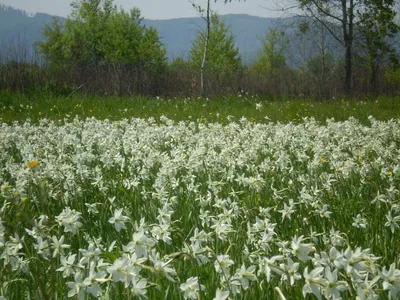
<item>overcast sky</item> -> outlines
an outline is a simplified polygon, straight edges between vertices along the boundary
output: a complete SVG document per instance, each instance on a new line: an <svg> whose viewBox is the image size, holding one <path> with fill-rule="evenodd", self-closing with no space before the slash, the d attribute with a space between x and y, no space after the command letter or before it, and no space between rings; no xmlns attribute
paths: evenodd
<svg viewBox="0 0 400 300"><path fill-rule="evenodd" d="M198 16L188 0L114 0L115 4L128 10L133 7L139 7L143 17L149 19L163 19ZM274 0L248 0L239 2L234 0L231 3L224 5L222 0L218 0L216 3L212 0L212 8L220 14L237 14L241 13L246 14L264 17L278 17L283 15L276 11L277 3L282 3L282 1ZM54 15L63 16L67 16L70 12L70 0L0 0L0 3L8 5L25 10L30 13L43 12ZM206 0L195 0L195 3L202 5L206 4Z"/></svg>

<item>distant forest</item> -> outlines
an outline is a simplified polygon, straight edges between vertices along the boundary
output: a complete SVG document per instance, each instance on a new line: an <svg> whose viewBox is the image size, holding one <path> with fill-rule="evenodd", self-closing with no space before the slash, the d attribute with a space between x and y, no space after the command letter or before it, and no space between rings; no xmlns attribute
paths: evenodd
<svg viewBox="0 0 400 300"><path fill-rule="evenodd" d="M0 4L0 88L32 93L43 92L67 95L77 90L90 93L101 94L197 97L200 93L200 70L206 37L205 32L206 24L202 17L165 20L143 20L139 10L129 12L106 6L107 0L97 1L90 0L87 8L82 3L80 19L68 19L42 14L29 15L23 11ZM263 18L244 15L213 16L211 27L209 56L206 65L206 90L209 97L231 95L241 93L326 99L343 96L350 93L345 87L343 70L346 64L343 46L334 35L341 36L341 27L337 24L329 24L329 28L309 17ZM399 77L397 69L399 49L398 30L393 30L393 34L385 36L379 41L373 41L374 45L385 41L385 47L374 52L366 46L366 36L361 30L354 35L353 58L351 81L351 95L397 94L399 90Z"/></svg>
<svg viewBox="0 0 400 300"><path fill-rule="evenodd" d="M235 44L238 48L243 61L246 64L253 62L259 52L262 48L262 39L270 29L280 27L289 34L295 34L296 28L292 25L297 23L295 18L281 19L283 18L264 18L246 15L224 15L220 17L232 31L235 37ZM1 49L9 48L22 43L27 47L32 47L35 42L44 41L43 30L46 24L53 22L53 18L57 18L61 23L65 23L66 18L40 13L31 16L24 11L0 4L0 45ZM170 61L179 57L188 59L192 43L195 39L199 29L204 30L205 25L202 17L196 18L181 18L166 20L152 20L144 19L140 22L144 25L155 28L159 34L162 42L165 46L167 56ZM311 50L313 46L311 42L307 47ZM14 53L10 52L11 59ZM291 63L295 64L295 59Z"/></svg>

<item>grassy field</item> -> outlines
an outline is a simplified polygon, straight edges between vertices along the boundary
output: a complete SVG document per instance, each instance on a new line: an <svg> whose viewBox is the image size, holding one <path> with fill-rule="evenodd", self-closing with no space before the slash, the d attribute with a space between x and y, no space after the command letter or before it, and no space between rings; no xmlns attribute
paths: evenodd
<svg viewBox="0 0 400 300"><path fill-rule="evenodd" d="M398 299L400 292L400 123L398 99L379 98L366 101L334 101L321 103L301 100L275 101L246 97L213 101L73 96L69 98L33 97L3 93L1 98L0 149L0 296L9 299L285 299Z"/></svg>
<svg viewBox="0 0 400 300"><path fill-rule="evenodd" d="M144 118L165 116L176 121L194 119L212 122L226 123L230 120L238 121L243 116L252 121L261 122L271 121L290 122L300 123L303 118L313 117L317 120L324 123L327 119L333 118L338 121L347 120L351 115L364 124L368 124L368 117L372 115L379 120L388 120L392 118L400 118L400 97L395 98L383 97L349 100L339 99L321 102L308 100L276 99L245 95L233 98L223 98L210 100L188 99L163 99L134 97L130 98L108 97L101 97L78 95L67 97L59 97L39 95L36 94L32 96L18 95L6 92L0 92L0 119L4 122L23 121L28 118L35 122L39 119L46 118L51 120L68 118L81 117L95 117L99 119L120 120L126 118Z"/></svg>

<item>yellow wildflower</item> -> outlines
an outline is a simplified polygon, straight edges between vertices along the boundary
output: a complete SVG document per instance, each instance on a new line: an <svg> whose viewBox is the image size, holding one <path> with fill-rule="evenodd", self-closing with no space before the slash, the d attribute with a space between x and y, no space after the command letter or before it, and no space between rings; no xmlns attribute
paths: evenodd
<svg viewBox="0 0 400 300"><path fill-rule="evenodd" d="M39 161L35 160L28 162L28 166L32 169L33 169L39 166L40 165Z"/></svg>

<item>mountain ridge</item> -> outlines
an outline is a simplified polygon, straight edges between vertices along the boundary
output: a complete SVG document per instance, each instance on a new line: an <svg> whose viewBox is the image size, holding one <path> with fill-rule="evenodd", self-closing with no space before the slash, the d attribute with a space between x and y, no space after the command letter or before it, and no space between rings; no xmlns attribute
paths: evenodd
<svg viewBox="0 0 400 300"><path fill-rule="evenodd" d="M30 47L36 42L45 40L41 32L45 25L51 23L55 17L64 22L66 18L51 15L44 13L37 13L33 15L28 14L22 10L15 9L4 5L0 5L0 39L3 43L0 42L0 51L9 45L22 44L26 47ZM167 57L171 60L178 57L188 58L191 45L196 36L198 31L205 27L205 21L200 17L181 17L183 18L163 19L143 19L141 24L155 28L158 32L167 51ZM252 60L261 49L262 45L260 38L266 35L268 28L275 27L277 23L282 23L283 19L279 18L266 18L244 14L229 14L220 16L232 31L235 37L236 44L244 61Z"/></svg>

